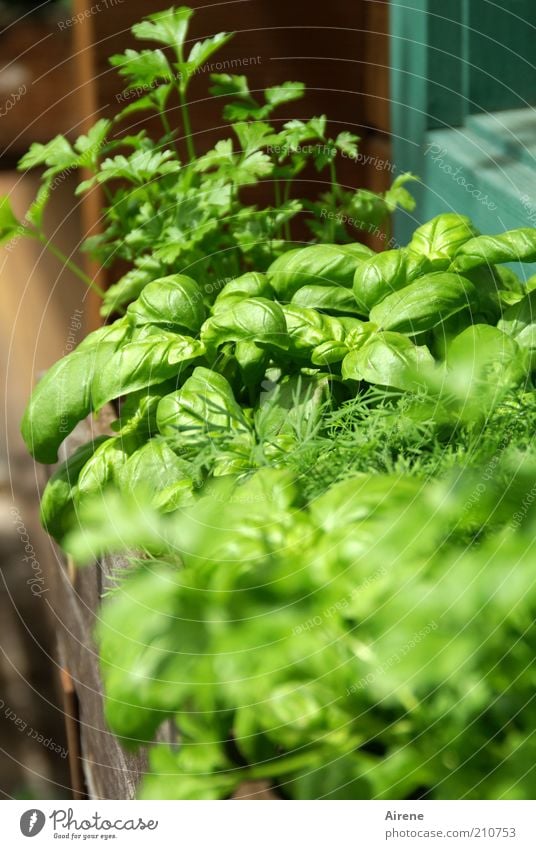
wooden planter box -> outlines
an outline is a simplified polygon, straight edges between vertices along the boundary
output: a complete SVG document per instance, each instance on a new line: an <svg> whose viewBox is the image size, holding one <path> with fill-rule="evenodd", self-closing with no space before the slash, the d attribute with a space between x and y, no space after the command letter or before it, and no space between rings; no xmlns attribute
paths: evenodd
<svg viewBox="0 0 536 849"><path fill-rule="evenodd" d="M52 586L51 601L56 627L59 665L61 669L73 797L97 799L133 799L141 777L147 767L147 750L143 749L134 754L123 749L106 725L103 709L103 689L99 669L98 651L93 639L93 632L103 595L117 583L116 575L129 564L123 556L104 557L91 565L79 569L56 547L56 569L51 581ZM78 447L91 439L109 431L108 426L115 417L110 410L96 421L91 418L79 424L60 449L60 461L65 460ZM252 799L276 799L266 782L242 784L233 798ZM163 723L156 736L157 741L180 745L174 723L168 721Z"/></svg>

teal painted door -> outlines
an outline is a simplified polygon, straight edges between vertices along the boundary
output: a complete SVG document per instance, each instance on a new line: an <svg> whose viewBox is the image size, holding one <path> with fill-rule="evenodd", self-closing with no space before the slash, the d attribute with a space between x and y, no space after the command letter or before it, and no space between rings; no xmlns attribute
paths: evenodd
<svg viewBox="0 0 536 849"><path fill-rule="evenodd" d="M441 212L456 210L470 215L481 229L494 232L517 226L536 226L536 54L536 3L532 0L509 0L506 9L489 0L391 0L391 113L394 162L397 172L411 170L422 178L415 214L399 214L395 223L395 235L403 244L417 223Z"/></svg>

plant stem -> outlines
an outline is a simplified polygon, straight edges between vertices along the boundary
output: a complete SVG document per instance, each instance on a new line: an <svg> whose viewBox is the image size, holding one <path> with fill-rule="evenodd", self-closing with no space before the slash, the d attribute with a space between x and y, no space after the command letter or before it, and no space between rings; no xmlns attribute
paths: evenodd
<svg viewBox="0 0 536 849"><path fill-rule="evenodd" d="M179 97L185 137L189 160L190 162L194 161L196 157L194 144L192 136L192 131L188 107L186 97L188 80L184 81L180 81L177 87ZM176 51L177 58L180 66L184 66L184 61L182 45L179 45Z"/></svg>
<svg viewBox="0 0 536 849"><path fill-rule="evenodd" d="M335 163L332 158L329 163L329 167L331 184L331 188L335 199L337 198L338 194L338 189L339 187L336 172L336 168Z"/></svg>
<svg viewBox="0 0 536 849"><path fill-rule="evenodd" d="M288 177L285 181L284 188L284 204L288 203L290 199L291 186L292 182L292 178ZM291 241L291 229L290 220L286 220L284 227L284 233L286 241Z"/></svg>
<svg viewBox="0 0 536 849"><path fill-rule="evenodd" d="M160 111L159 113L162 125L165 133L169 138L170 143L179 159L179 156L177 148L174 140L173 140L171 127L167 118L165 111Z"/></svg>
<svg viewBox="0 0 536 849"><path fill-rule="evenodd" d="M280 210L282 203L281 189L281 185L279 180L274 180L274 189L275 203L276 211ZM281 224L278 228L277 235L278 238L281 238L282 232L282 227Z"/></svg>
<svg viewBox="0 0 536 849"><path fill-rule="evenodd" d="M333 199L334 207L335 209L338 197L338 183L337 179L335 163L333 159L329 163L329 167L331 184L331 188ZM330 223L330 240L335 242L335 219L333 218Z"/></svg>
<svg viewBox="0 0 536 849"><path fill-rule="evenodd" d="M98 294L102 299L106 293L75 263L71 260L44 234L40 233L37 237L40 242L62 263L89 288Z"/></svg>
<svg viewBox="0 0 536 849"><path fill-rule="evenodd" d="M186 143L190 163L195 160L196 156L194 144L192 136L192 132L188 108L184 92L181 86L179 90L180 94L181 110L183 121Z"/></svg>
<svg viewBox="0 0 536 849"><path fill-rule="evenodd" d="M386 218L384 226L386 245L389 249L392 236L391 218L391 214L388 214Z"/></svg>
<svg viewBox="0 0 536 849"><path fill-rule="evenodd" d="M278 211L281 205L281 201L280 180L274 180L274 190L275 206Z"/></svg>

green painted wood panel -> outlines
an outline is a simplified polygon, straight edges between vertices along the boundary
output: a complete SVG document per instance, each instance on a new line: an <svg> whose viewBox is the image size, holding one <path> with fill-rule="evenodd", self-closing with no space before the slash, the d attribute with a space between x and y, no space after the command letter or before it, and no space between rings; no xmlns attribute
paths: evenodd
<svg viewBox="0 0 536 849"><path fill-rule="evenodd" d="M418 192L418 206L414 215L398 214L395 221L395 238L404 244L416 224L440 212L455 209L472 215L479 226L491 232L510 227L536 223L536 213L531 212L536 201L536 111L531 106L536 103L536 67L533 61L536 30L536 0L511 0L506 8L488 0L452 0L447 4L432 0L391 0L391 61L393 158L397 173L410 170L422 177L423 183Z"/></svg>

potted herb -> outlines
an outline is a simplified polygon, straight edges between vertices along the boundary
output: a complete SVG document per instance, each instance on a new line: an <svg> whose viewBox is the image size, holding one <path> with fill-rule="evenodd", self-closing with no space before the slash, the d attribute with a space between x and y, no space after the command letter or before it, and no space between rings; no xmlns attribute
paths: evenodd
<svg viewBox="0 0 536 849"><path fill-rule="evenodd" d="M190 10L183 8L151 16L133 31L174 51L130 51L112 60L132 85L148 91L116 119L123 122L132 108L155 110L163 120L163 135L156 144L144 135L109 139L115 122L101 121L71 148L62 138L31 149L22 166L46 164L43 189L22 224L2 205L3 234L22 232L45 241L41 216L54 179L68 167L94 168L80 191L101 183L108 193L105 230L88 248L108 265L118 257L133 266L103 297L103 314L111 319L47 372L32 396L22 426L27 447L40 462L54 463L62 440L84 417L112 402L117 413L112 433L84 445L55 471L42 497L44 527L79 561L125 548L142 552L104 606L98 632L108 723L126 747L150 742L163 719L170 717L181 735L181 746L155 746L140 794L146 798L227 798L243 780L266 780L287 798L396 798L469 796L477 785L472 761L491 737L481 761L488 799L499 793L531 798L528 782L515 791L517 747L530 754L530 716L504 731L503 679L494 661L505 645L519 675L531 653L531 636L512 637L536 606L527 554L534 518L528 498L534 461L530 454L520 471L508 446L523 447L528 432L511 424L521 410L534 422L534 291L503 264L536 261L536 229L525 228L493 236L480 235L465 215L443 214L417 228L409 244L379 254L352 238L336 213L351 206L372 220L411 200L400 181L383 197L346 192L336 183L336 151L355 152L356 139L344 133L329 141L324 119L288 122L278 133L267 121L277 105L302 93L301 85L287 82L253 99L244 78L217 76L214 93L230 100L225 109L239 147L228 138L196 157L187 112L187 87L195 68L228 38L221 33L182 54ZM332 175L330 193L316 203L292 198L292 181L310 155ZM277 185L277 203L268 209L243 204L241 189L267 177ZM188 154L182 163L164 108L175 90L181 102ZM307 207L314 235L309 244L292 242L293 219ZM506 593L486 595L486 586L499 582L506 561L516 574ZM529 682L520 685L507 716L517 716L527 701ZM301 148L303 141L326 144L334 151L327 160ZM462 714L452 713L469 679L476 687ZM456 606L457 592L472 574L463 606ZM506 478L513 494L496 506ZM481 467L500 443L501 460ZM459 674L461 658L466 658L467 677ZM464 466L455 474L453 452ZM479 635L491 623L489 641Z"/></svg>

